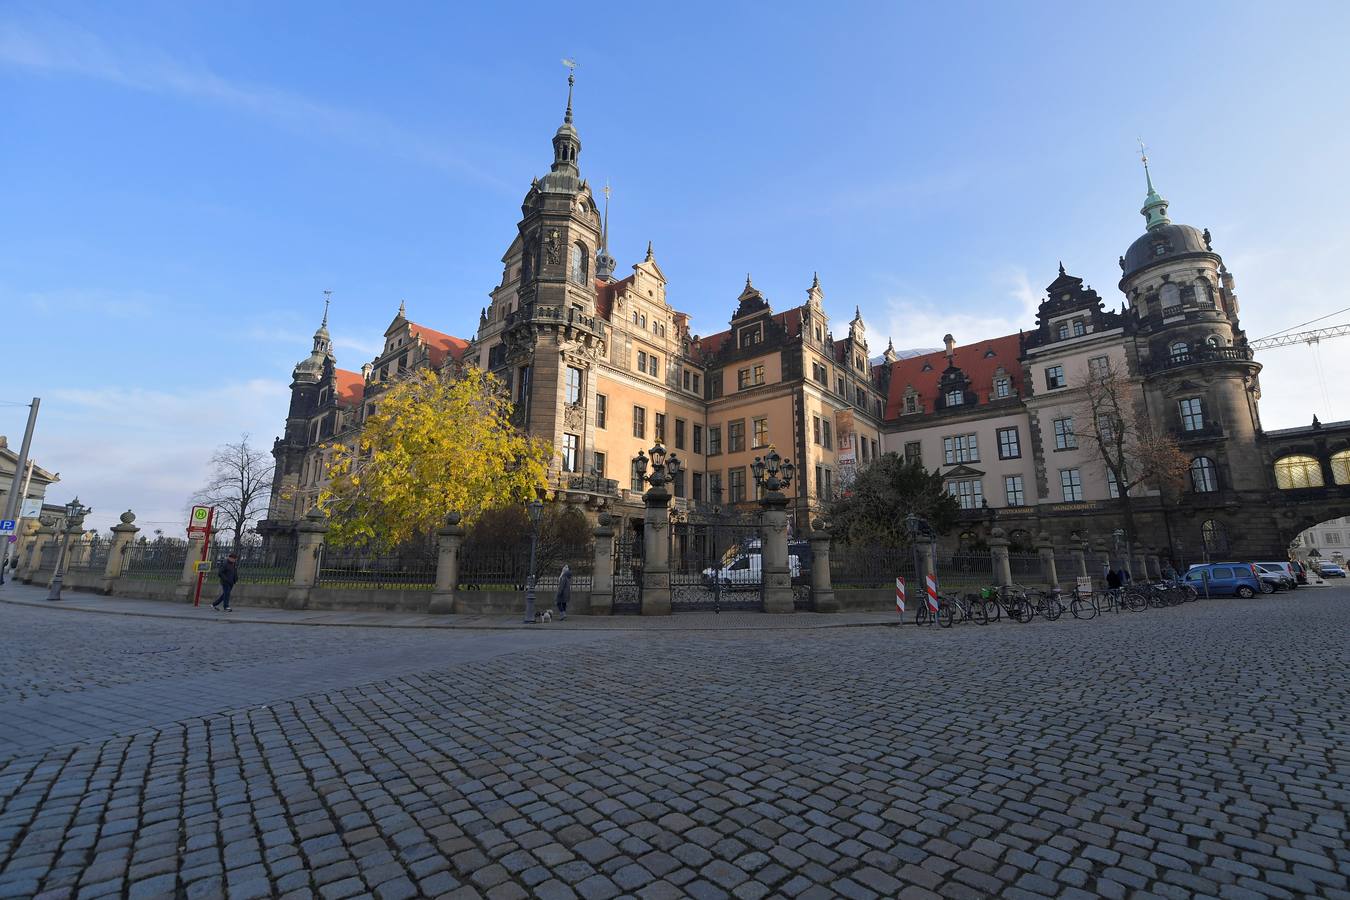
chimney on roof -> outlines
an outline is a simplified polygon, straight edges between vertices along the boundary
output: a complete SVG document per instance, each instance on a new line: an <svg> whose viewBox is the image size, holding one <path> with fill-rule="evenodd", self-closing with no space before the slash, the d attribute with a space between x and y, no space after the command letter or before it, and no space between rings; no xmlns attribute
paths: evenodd
<svg viewBox="0 0 1350 900"><path fill-rule="evenodd" d="M954 358L954 354L955 342L952 334L948 333L944 337L945 352L948 360L949 365L953 364Z"/></svg>

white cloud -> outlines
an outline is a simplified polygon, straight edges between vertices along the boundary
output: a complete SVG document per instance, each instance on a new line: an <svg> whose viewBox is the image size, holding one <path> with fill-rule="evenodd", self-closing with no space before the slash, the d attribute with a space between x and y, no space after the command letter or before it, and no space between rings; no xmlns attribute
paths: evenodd
<svg viewBox="0 0 1350 900"><path fill-rule="evenodd" d="M62 480L48 492L49 501L60 503L75 495L94 508L88 527L104 529L115 523L120 512L131 508L146 531L159 527L174 535L182 530L188 498L206 481L208 457L221 444L236 440L247 431L254 446L267 451L283 425L289 394L286 384L276 380L256 379L203 389L149 390L126 386L108 386L95 389L59 389L48 392L44 398L33 449L34 458L47 469L62 472Z"/></svg>
<svg viewBox="0 0 1350 900"><path fill-rule="evenodd" d="M974 300L965 297L943 300L902 285L885 300L886 307L885 318L880 328L883 341L868 341L872 350L884 348L884 339L889 337L897 349L942 346L945 335L951 333L958 345L1003 336L1033 327L1040 297L1031 285L1025 269L1013 267L994 274L989 292L984 298Z"/></svg>
<svg viewBox="0 0 1350 900"><path fill-rule="evenodd" d="M514 188L448 149L443 141L429 140L377 115L316 102L302 95L268 86L226 79L203 65L192 65L147 46L111 46L99 36L82 29L48 23L37 31L12 23L0 23L0 64L39 73L76 75L150 93L174 95L234 108L308 135L321 134L416 161L512 192Z"/></svg>
<svg viewBox="0 0 1350 900"><path fill-rule="evenodd" d="M384 347L383 341L378 339L363 339L346 335L333 335L333 345L335 349L351 349L368 356L372 357L381 352Z"/></svg>

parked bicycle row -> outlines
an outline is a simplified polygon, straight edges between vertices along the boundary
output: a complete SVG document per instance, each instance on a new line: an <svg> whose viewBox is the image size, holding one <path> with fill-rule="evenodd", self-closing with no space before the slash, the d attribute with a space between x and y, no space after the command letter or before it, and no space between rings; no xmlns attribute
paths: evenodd
<svg viewBox="0 0 1350 900"><path fill-rule="evenodd" d="M1078 619L1091 619L1104 613L1136 612L1179 605L1199 599L1200 593L1188 583L1176 581L1136 582L1117 588L1087 591L1076 590L1067 596L1057 592L1029 588L1019 585L991 586L963 594L937 591L936 610L932 610L929 597L922 597L915 613L915 625L935 623L942 627L965 623L984 625L1006 618L1019 623L1029 623L1039 616L1048 621L1056 621L1066 612Z"/></svg>

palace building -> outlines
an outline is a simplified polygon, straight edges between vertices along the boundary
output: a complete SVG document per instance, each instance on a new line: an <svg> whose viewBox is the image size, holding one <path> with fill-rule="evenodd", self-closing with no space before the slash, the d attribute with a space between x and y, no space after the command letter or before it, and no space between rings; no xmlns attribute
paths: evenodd
<svg viewBox="0 0 1350 900"><path fill-rule="evenodd" d="M295 367L285 433L275 442L276 471L271 509L260 531L281 534L313 507L323 485L326 443L354 438L386 387L411 369L474 365L497 374L515 401L515 424L555 446L549 496L561 502L640 521L642 484L634 477L632 458L658 441L681 457L685 469L673 487L676 509L690 516L714 505L727 509L756 500L751 462L772 447L797 465L790 512L797 530L862 467L881 453L896 452L942 472L962 508L963 528L951 541L980 541L996 523L1025 544L1036 534L1099 536L1119 527L1118 490L1096 450L1080 441L1084 375L1103 365L1127 374L1133 402L1159 430L1173 434L1191 461L1187 491L1177 500L1137 486L1130 492L1141 531L1180 557L1221 556L1240 545L1240 532L1268 553L1302 530L1295 522L1234 523L1234 508L1278 489L1258 416L1259 369L1240 324L1234 282L1206 231L1173 222L1148 176L1144 232L1119 259L1124 305L1115 310L1061 264L1028 331L958 343L949 334L944 349L901 358L890 345L873 357L860 308L838 338L824 311L822 285L813 278L803 302L777 311L747 276L723 329L704 335L669 301L667 281L652 249L620 279L608 250L608 217L579 168L582 143L573 121L571 77L566 112L552 140L553 163L525 192L520 220L502 258L501 277L472 337L458 338L414 322L402 305L386 330L383 351L357 371L338 368L324 317L309 356Z"/></svg>

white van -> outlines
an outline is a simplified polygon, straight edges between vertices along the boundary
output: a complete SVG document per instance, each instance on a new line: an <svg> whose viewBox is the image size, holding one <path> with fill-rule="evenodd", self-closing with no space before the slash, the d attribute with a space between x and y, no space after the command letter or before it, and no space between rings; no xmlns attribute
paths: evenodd
<svg viewBox="0 0 1350 900"><path fill-rule="evenodd" d="M710 586L720 580L723 585L731 587L757 585L762 582L762 558L759 548L757 546L738 552L730 553L721 567L711 567L703 570L704 579ZM797 552L789 552L789 573L794 580L802 575L800 558Z"/></svg>

